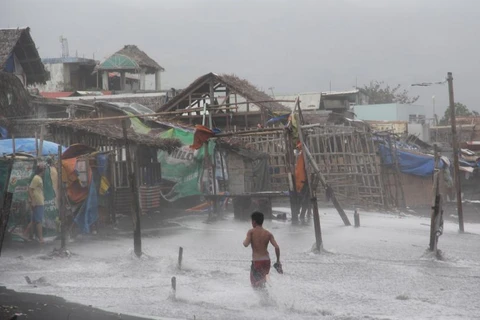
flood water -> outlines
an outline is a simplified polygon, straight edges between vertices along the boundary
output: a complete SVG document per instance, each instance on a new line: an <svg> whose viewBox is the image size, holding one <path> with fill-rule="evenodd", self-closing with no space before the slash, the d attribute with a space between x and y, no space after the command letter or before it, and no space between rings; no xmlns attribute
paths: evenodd
<svg viewBox="0 0 480 320"><path fill-rule="evenodd" d="M320 209L325 253L315 254L310 251L314 242L313 225L292 225L288 222L274 220L265 222L264 226L274 234L281 248L284 275L280 275L272 268L266 294L260 294L252 289L249 282L250 250L243 247L242 242L251 224L234 220L230 213L223 220L206 224L206 216L196 215L172 219L174 226L159 229L149 225L143 225L143 258L137 259L133 253L133 241L128 233L95 241L91 236L68 244L73 255L69 258L44 259L53 248L7 248L0 259L0 284L14 290L57 295L68 300L112 311L158 318L189 319L469 319L480 318L480 224L466 224L465 228L468 233L458 234L456 225L445 221L445 231L438 243L445 260L439 261L426 254L429 238L429 219L414 216L376 213L361 213L361 228L345 227L334 209ZM34 288L25 282L24 275L34 279L45 276L47 283ZM180 245L184 248L182 270L177 270L177 256ZM177 279L176 297L172 296L170 284L172 275ZM270 253L273 259L274 253L272 247ZM353 223L352 213L348 213Z"/></svg>

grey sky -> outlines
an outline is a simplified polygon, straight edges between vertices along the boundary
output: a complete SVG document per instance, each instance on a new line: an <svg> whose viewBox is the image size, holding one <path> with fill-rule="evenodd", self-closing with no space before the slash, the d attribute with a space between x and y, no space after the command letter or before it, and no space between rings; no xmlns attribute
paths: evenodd
<svg viewBox="0 0 480 320"><path fill-rule="evenodd" d="M357 81L359 86L374 80L384 81L392 85L401 84L413 94L422 96L418 103L427 106L427 114L431 115L432 95L436 96L437 113L441 116L448 102L447 87L409 88L410 83L444 80L448 70L454 73L455 100L464 103L471 109L480 111L480 107L476 103L476 90L478 86L479 48L475 34L480 31L480 2L476 0L288 0L241 0L95 0L2 0L0 15L0 27L31 26L32 35L43 58L61 56L60 35L68 38L71 56L78 50L79 56L103 58L127 44L136 44L166 69L162 86L183 88L200 75L212 71L218 73L234 73L249 80L266 91L271 86L276 94L328 90L331 82L332 90L344 90L352 88Z"/></svg>

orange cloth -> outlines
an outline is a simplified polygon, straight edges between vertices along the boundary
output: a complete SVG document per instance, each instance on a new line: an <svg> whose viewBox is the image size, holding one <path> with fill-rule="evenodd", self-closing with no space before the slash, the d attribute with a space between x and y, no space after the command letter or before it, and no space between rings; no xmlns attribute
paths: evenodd
<svg viewBox="0 0 480 320"><path fill-rule="evenodd" d="M301 150L301 144L300 142L297 146L297 147L300 151L300 153L298 157L295 169L295 180L296 190L299 194L301 192L305 183L307 179L306 174L305 163L302 151Z"/></svg>
<svg viewBox="0 0 480 320"><path fill-rule="evenodd" d="M205 142L207 142L210 137L214 136L214 132L208 128L202 125L196 125L195 127L194 140L193 145L190 146L190 148L197 150L201 148Z"/></svg>
<svg viewBox="0 0 480 320"><path fill-rule="evenodd" d="M67 184L67 193L68 197L72 202L77 203L82 201L86 199L88 195L88 186L83 188L78 180L78 177L75 171L76 158L72 158L68 159L62 160L62 178L63 182ZM91 171L89 168L88 176L89 176L88 180L90 184L91 178Z"/></svg>

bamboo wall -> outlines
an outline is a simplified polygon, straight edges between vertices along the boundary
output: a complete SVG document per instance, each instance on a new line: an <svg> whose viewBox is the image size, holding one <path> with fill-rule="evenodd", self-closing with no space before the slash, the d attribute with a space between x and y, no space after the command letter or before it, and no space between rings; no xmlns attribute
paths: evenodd
<svg viewBox="0 0 480 320"><path fill-rule="evenodd" d="M358 128L339 126L324 126L310 129L306 137L306 143L315 159L318 166L325 177L328 184L333 188L338 199L343 202L354 204L360 204L368 206L384 206L384 197L381 178L381 172L376 155L376 150L374 146L371 133Z"/></svg>
<svg viewBox="0 0 480 320"><path fill-rule="evenodd" d="M381 172L371 133L358 128L339 126L319 126L305 131L306 135L306 143L327 181L332 187L341 202L376 207L385 206L384 195L382 188ZM286 140L283 132L264 133L266 132L241 137L248 147L269 154L269 162L271 174L271 181L272 191L289 191ZM324 191L320 185L318 191L321 195Z"/></svg>

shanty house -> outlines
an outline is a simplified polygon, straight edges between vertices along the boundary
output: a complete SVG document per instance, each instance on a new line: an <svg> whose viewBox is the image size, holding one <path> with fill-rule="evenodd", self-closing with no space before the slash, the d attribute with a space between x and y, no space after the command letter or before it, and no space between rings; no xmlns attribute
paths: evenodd
<svg viewBox="0 0 480 320"><path fill-rule="evenodd" d="M241 129L262 126L271 118L277 115L287 114L291 112L289 108L277 102L272 101L271 97L257 88L246 80L233 75L218 75L214 73L209 73L200 77L193 82L186 88L162 106L155 110L159 112L169 112L173 113L170 117L192 125L205 123L208 127L211 121L211 126L226 130Z"/></svg>
<svg viewBox="0 0 480 320"><path fill-rule="evenodd" d="M24 86L33 85L39 83L45 83L47 79L47 75L45 69L38 52L35 44L30 34L30 28L25 28L0 29L0 71L13 74L19 79Z"/></svg>
<svg viewBox="0 0 480 320"><path fill-rule="evenodd" d="M132 209L131 184L128 178L126 144L129 144L131 156L139 188L139 196L141 200L152 195L157 195L156 200L160 200L161 167L157 160L157 150L164 150L170 152L181 145L177 139L162 139L146 134L139 134L129 127L127 131L127 141L120 126L99 121L71 121L51 122L48 126L54 141L66 146L77 144L83 144L102 152L111 152L110 164L113 169L110 178L113 187L114 201L114 207L117 213L130 214ZM140 204L144 212L152 209L152 203L147 201ZM161 204L155 203L157 209Z"/></svg>
<svg viewBox="0 0 480 320"><path fill-rule="evenodd" d="M155 89L160 92L161 88L161 73L166 70L144 52L134 45L126 45L126 46L109 57L98 66L97 71L102 74L102 86L103 90L126 90L126 79L127 73L139 75L140 90L145 90L145 74L155 74ZM120 82L118 88L111 88L110 86L109 73L116 72L120 73Z"/></svg>

